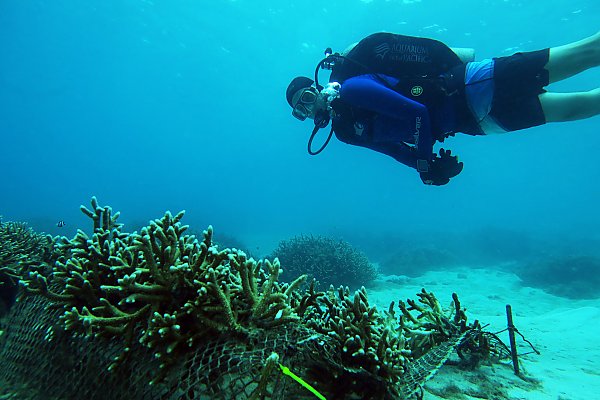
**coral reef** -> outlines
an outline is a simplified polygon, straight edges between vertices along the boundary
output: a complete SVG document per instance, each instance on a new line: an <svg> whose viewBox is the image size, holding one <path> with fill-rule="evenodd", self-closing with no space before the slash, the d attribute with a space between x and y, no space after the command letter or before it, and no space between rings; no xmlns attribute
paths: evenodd
<svg viewBox="0 0 600 400"><path fill-rule="evenodd" d="M23 268L47 265L47 263L51 258L52 239L50 236L37 233L32 230L26 223L18 222L3 222L0 216L0 267L4 271L18 275Z"/></svg>
<svg viewBox="0 0 600 400"><path fill-rule="evenodd" d="M14 302L17 292L17 279L22 275L25 270L33 270L45 268L51 260L52 256L51 252L52 238L35 232L24 223L16 222L3 222L0 216L0 317L5 314Z"/></svg>
<svg viewBox="0 0 600 400"><path fill-rule="evenodd" d="M94 232L91 238L79 229L74 239L63 238L55 244L64 256L59 258L52 274L46 275L35 272L22 282L27 292L46 296L50 299L65 304L66 310L62 318L67 329L82 332L88 335L123 336L130 342L137 328L141 329L138 341L154 351L156 357L162 360L161 368L165 369L175 361L179 355L211 335L226 332L233 335L249 336L253 327L271 327L299 319L288 304L288 293L296 288L306 277L301 277L291 284L282 286L277 283L280 267L278 260L259 262L247 259L244 253L235 249L218 250L211 243L213 229L209 226L201 243L193 236L183 235L188 226L180 224L184 211L174 216L169 212L137 233L123 233L117 221L119 213L113 215L111 207L99 207L97 200L92 198L92 211L83 206L81 211L93 220ZM123 360L118 358L113 367Z"/></svg>
<svg viewBox="0 0 600 400"><path fill-rule="evenodd" d="M399 317L393 302L383 314L375 307L369 305L367 292L364 286L352 295L347 287L331 288L327 293L315 294L313 284L307 292L323 307L310 307L310 316L302 319L308 326L333 339L340 358L337 370L330 365L328 371L317 371L322 381L336 383L327 389L337 398L343 398L342 394L355 393L370 393L377 398L406 398L414 394L424 382L437 371L455 347L462 342L466 334L477 327L473 326L467 327L466 315L460 305L457 295L453 296L453 307L444 311L433 294L424 290L418 294L419 301L407 300L408 305L401 300L398 305Z"/></svg>
<svg viewBox="0 0 600 400"><path fill-rule="evenodd" d="M380 272L384 274L397 275L403 275L411 277L417 277L429 271L447 267L458 263L458 258L449 251L435 246L408 246L400 250L395 252L380 261Z"/></svg>
<svg viewBox="0 0 600 400"><path fill-rule="evenodd" d="M82 205L81 211L93 221L94 230L91 236L80 230L73 239L56 238L52 252L56 260L52 269L33 269L22 273L20 282L28 296L43 297L61 307L60 322L67 332L95 340L123 341L125 349L112 359L108 371L126 371L140 346L151 352L159 364L158 371L151 371L149 382L157 386L174 374L183 373L190 381L200 366L204 372L196 380L226 398L242 385L245 398L277 398L275 392L289 396L303 389L297 383L290 389L280 383L278 363L293 367L299 378L330 399L361 398L395 399L411 397L436 372L454 350L477 336L470 333L480 330L477 323L469 325L456 295L449 309L444 309L432 293L422 290L417 300L400 301L382 312L370 305L365 287L352 293L347 286L318 291L315 278L301 290L308 277L304 273L289 283L280 283L281 267L279 260L253 260L240 250L214 246L212 226L204 231L201 239L186 234L187 226L180 224L185 212L174 215L168 212L137 232L125 233L110 207L102 207L93 197L90 210ZM303 252L337 249L332 258L314 258L313 262L325 262L327 268L341 268L340 273L359 267L371 267L365 257L342 242L319 240L314 247L301 247ZM234 376L248 370L250 383L243 383ZM197 390L190 383L185 390L193 399ZM182 380L178 374L172 381L178 386ZM361 271L371 277L374 271ZM295 242L311 241L304 238Z"/></svg>
<svg viewBox="0 0 600 400"><path fill-rule="evenodd" d="M595 256L585 255L558 255L538 259L522 265L514 271L523 281L524 285L539 287L550 293L560 296L576 299L588 299L600 297L600 258Z"/></svg>
<svg viewBox="0 0 600 400"><path fill-rule="evenodd" d="M342 240L336 240L321 236L297 236L291 239L281 241L273 252L270 258L278 258L285 267L283 279L291 279L294 275L305 274L319 282L321 286L326 288L332 285L336 287L342 285L357 288L370 282L378 275L374 266L363 253L353 247L348 243Z"/></svg>

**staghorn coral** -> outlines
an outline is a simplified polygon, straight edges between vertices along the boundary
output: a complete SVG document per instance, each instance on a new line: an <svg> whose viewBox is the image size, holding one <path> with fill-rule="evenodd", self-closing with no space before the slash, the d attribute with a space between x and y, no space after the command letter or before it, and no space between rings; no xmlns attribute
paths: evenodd
<svg viewBox="0 0 600 400"><path fill-rule="evenodd" d="M191 354L209 354L208 359L219 359L216 366L199 363L210 370L206 379L215 379L244 363L262 364L254 387L246 393L253 398L270 398L278 381L276 363L293 363L295 353L305 352L294 367L299 374L329 398L409 398L436 371L474 327L469 325L456 295L450 310L444 310L431 292L421 291L418 302L410 300L383 312L370 305L365 287L351 294L349 287L331 288L325 292L317 291L314 278L303 292L299 289L308 276L302 275L289 284L279 282L281 267L278 259L255 261L236 249L220 249L212 243L213 228L206 229L201 240L186 234L187 226L180 224L185 212L173 216L169 211L138 232L124 233L110 207L102 207L93 197L91 210L82 206L82 211L93 220L94 230L91 236L79 230L73 239L61 238L55 241L53 254L59 254L52 269L31 270L23 273L21 283L28 294L44 296L62 307L62 324L69 331L97 339L120 338L126 343L125 351L114 358L109 369L114 370L127 363L140 345L147 347L160 362L160 369L154 372L152 383L160 382ZM229 377L217 384L231 389L227 382L238 382Z"/></svg>
<svg viewBox="0 0 600 400"><path fill-rule="evenodd" d="M297 236L291 239L281 241L269 258L279 258L285 267L284 280L300 274L307 274L310 278L314 278L324 287L343 285L353 287L358 287L367 284L377 276L377 272L374 266L363 253L353 247L347 242L321 236L309 236Z"/></svg>
<svg viewBox="0 0 600 400"><path fill-rule="evenodd" d="M0 316L4 315L14 302L17 294L17 280L26 270L39 270L47 267L52 258L51 248L53 240L50 236L40 234L33 231L27 224L19 222L3 222L0 215Z"/></svg>
<svg viewBox="0 0 600 400"><path fill-rule="evenodd" d="M466 315L464 311L461 307L457 295L453 293L453 300L451 306L445 312L434 294L423 289L418 295L418 302L411 299L407 299L406 303L400 299L398 306L402 313L401 326L405 333L409 338L408 343L412 354L417 358L423 355L430 349L446 341L458 333L465 331L466 327ZM414 315L415 310L418 314Z"/></svg>
<svg viewBox="0 0 600 400"><path fill-rule="evenodd" d="M294 290L306 277L301 277L288 286L277 283L280 267L277 259L272 262L248 259L244 253L235 249L220 250L212 245L212 226L203 232L204 238L200 243L194 236L184 235L187 226L180 224L184 211L174 216L168 211L161 219L152 221L138 233L125 234L117 222L118 213L113 215L110 207L99 207L97 200L92 198L92 211L82 206L82 212L93 220L94 232L90 238L80 229L72 240L62 237L55 246L65 255L58 259L52 274L32 272L21 282L28 293L44 295L51 300L64 304L65 310L62 318L66 329L98 336L124 336L130 343L139 329L139 342L154 350L156 357L163 360L161 368L165 369L174 362L178 355L213 334L227 333L242 337L250 336L252 327L267 328L298 320L297 316L288 304L289 292ZM116 367L127 354L123 354L111 367Z"/></svg>
<svg viewBox="0 0 600 400"><path fill-rule="evenodd" d="M296 310L306 324L318 332L328 336L333 340L339 359L331 363L338 368L329 367L329 371L318 370L323 382L336 382L329 390L337 396L359 393L376 398L407 398L416 392L420 386L440 368L456 345L462 342L466 334L476 327L466 325L466 317L458 300L458 296L454 295L450 310L444 311L434 295L424 290L418 294L420 304L410 299L408 308L403 301L398 306L398 314L392 301L387 311L381 312L375 307L369 305L367 292L364 286L352 296L348 287L332 288L326 293L315 293L313 283L303 296L302 301L310 304L305 312L299 304Z"/></svg>
<svg viewBox="0 0 600 400"><path fill-rule="evenodd" d="M26 223L18 222L3 222L0 216L0 271L6 272L16 276L23 270L30 267L34 268L46 266L51 257L51 246L53 241L51 236L37 233L32 230Z"/></svg>

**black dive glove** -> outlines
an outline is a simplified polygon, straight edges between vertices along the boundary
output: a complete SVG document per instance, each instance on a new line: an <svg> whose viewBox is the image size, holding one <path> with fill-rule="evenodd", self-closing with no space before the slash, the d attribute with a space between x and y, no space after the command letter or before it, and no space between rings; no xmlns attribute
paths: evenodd
<svg viewBox="0 0 600 400"><path fill-rule="evenodd" d="M464 164L458 161L458 156L451 156L451 151L449 150L440 149L439 156L435 155L431 162L429 163L428 170L424 172L420 172L420 176L424 184L440 186L448 183L450 179L458 175L462 171Z"/></svg>

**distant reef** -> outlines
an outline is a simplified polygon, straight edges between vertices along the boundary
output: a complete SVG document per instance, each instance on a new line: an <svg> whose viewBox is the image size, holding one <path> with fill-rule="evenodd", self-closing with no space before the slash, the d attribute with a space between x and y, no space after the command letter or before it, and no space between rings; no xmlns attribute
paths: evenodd
<svg viewBox="0 0 600 400"><path fill-rule="evenodd" d="M576 299L600 298L600 257L588 255L565 255L561 256L549 256L530 262L523 264L514 270L522 280L525 285L539 287L550 293L560 296Z"/></svg>

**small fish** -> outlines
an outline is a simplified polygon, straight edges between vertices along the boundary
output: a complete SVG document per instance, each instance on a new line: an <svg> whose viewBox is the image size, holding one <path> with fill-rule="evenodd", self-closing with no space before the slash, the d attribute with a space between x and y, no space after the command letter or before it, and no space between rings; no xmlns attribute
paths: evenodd
<svg viewBox="0 0 600 400"><path fill-rule="evenodd" d="M57 222L56 226L60 228L65 226L67 224L62 220L61 220Z"/></svg>

